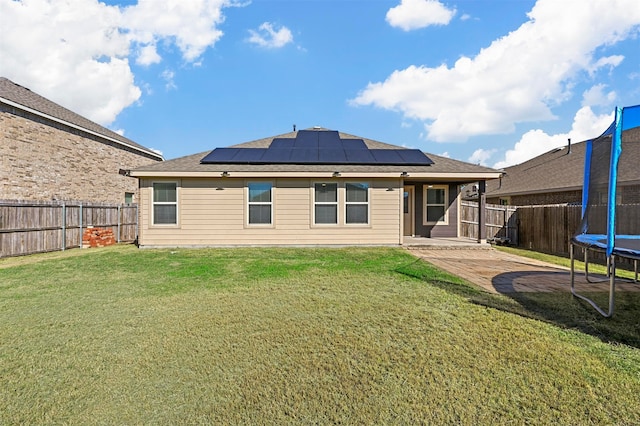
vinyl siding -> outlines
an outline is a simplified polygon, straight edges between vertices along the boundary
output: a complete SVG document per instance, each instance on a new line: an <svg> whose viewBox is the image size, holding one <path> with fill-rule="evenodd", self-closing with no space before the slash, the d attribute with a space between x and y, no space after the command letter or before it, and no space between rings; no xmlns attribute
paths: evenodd
<svg viewBox="0 0 640 426"><path fill-rule="evenodd" d="M152 226L152 183L171 180L147 178L140 180L140 242L141 246L223 246L246 245L352 245L357 244L380 245L400 245L401 203L402 188L400 179L377 179L359 180L355 179L331 180L339 183L338 200L339 225L313 225L313 183L322 181L307 179L175 179L178 184L178 226ZM273 184L273 209L272 224L264 226L247 225L246 216L246 184L255 181L267 181ZM344 225L345 205L344 182L369 182L369 225Z"/></svg>

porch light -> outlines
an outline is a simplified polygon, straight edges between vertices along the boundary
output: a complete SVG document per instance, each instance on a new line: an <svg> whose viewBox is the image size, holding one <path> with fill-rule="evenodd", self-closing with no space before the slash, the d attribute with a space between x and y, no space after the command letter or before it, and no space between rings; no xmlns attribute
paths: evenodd
<svg viewBox="0 0 640 426"><path fill-rule="evenodd" d="M221 173L221 177L225 178L230 176L229 172L228 171L224 171Z"/></svg>

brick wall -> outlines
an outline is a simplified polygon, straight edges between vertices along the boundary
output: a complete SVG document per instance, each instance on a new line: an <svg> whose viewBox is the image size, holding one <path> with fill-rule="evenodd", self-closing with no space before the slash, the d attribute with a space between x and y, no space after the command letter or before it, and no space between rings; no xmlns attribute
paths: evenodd
<svg viewBox="0 0 640 426"><path fill-rule="evenodd" d="M546 193L532 194L509 196L509 205L517 206L536 205L565 204L563 203L581 203L582 199L582 190L576 191L554 192ZM492 204L500 204L498 197L491 197L487 196L487 203Z"/></svg>
<svg viewBox="0 0 640 426"><path fill-rule="evenodd" d="M154 159L97 137L29 113L8 110L2 106L0 110L0 199L11 200L58 200L109 203L124 203L126 191L134 194L134 202L137 202L138 184L137 179L119 174L120 169L131 169L154 162Z"/></svg>
<svg viewBox="0 0 640 426"><path fill-rule="evenodd" d="M509 205L517 206L538 205L545 205L571 203L582 204L582 190L578 191L572 191L532 194L509 196ZM618 202L620 204L640 204L640 185L629 185L620 188ZM500 204L499 197L487 197L487 203L492 204Z"/></svg>

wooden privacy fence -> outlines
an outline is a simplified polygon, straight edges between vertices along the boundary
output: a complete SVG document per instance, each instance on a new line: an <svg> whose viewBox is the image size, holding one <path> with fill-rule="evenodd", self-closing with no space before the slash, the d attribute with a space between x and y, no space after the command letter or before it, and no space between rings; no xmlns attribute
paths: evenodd
<svg viewBox="0 0 640 426"><path fill-rule="evenodd" d="M118 242L132 242L136 240L138 232L138 208L136 204L114 205L109 205L40 203L0 202L0 257L6 257L53 251L63 250L71 248L82 247L82 238L84 230L90 227L110 228Z"/></svg>
<svg viewBox="0 0 640 426"><path fill-rule="evenodd" d="M486 227L487 239L502 240L506 238L509 243L527 249L564 256L568 256L569 241L579 228L581 221L581 213L582 207L578 205L559 204L554 205L517 206L486 205ZM617 205L616 226L619 234L640 234L640 205L636 204ZM461 205L461 234L466 237L477 239L478 225L478 210L477 203L464 201ZM602 206L602 219L606 222L606 206Z"/></svg>
<svg viewBox="0 0 640 426"><path fill-rule="evenodd" d="M486 236L488 240L495 240L517 244L518 242L518 231L516 219L516 207L512 206L496 205L487 204L485 210ZM463 201L461 204L461 236L476 239L478 238L478 212L478 202Z"/></svg>
<svg viewBox="0 0 640 426"><path fill-rule="evenodd" d="M517 215L519 242L519 246L531 250L560 255L567 256L569 252L569 240L575 234L581 223L581 205L541 205L539 206L517 206Z"/></svg>

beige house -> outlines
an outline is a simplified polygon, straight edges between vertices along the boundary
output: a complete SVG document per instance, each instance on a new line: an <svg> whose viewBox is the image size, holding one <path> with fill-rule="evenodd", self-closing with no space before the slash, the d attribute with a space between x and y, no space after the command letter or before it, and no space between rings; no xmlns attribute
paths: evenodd
<svg viewBox="0 0 640 426"><path fill-rule="evenodd" d="M130 172L140 180L140 215L139 242L142 247L280 245L401 245L406 237L458 237L460 233L459 209L461 184L479 181L482 188L485 180L498 178L501 173L492 169L322 128L302 130L141 167Z"/></svg>
<svg viewBox="0 0 640 426"><path fill-rule="evenodd" d="M41 96L34 92L4 77L0 77L0 200L13 201L108 203L115 204L137 202L137 180L129 176L127 170L147 164L164 160L161 155Z"/></svg>

